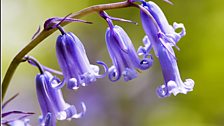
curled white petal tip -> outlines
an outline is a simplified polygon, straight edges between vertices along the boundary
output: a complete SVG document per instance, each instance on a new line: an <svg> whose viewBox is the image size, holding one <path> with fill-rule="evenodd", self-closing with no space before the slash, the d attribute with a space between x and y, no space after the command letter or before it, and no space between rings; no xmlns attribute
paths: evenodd
<svg viewBox="0 0 224 126"><path fill-rule="evenodd" d="M83 108L82 112L73 114L72 118L77 118L75 119L83 117L85 115L86 111L86 107L84 102L81 102L82 110Z"/></svg>
<svg viewBox="0 0 224 126"><path fill-rule="evenodd" d="M193 90L194 84L195 84L194 80L190 79L186 79L186 81L184 83L186 88Z"/></svg>
<svg viewBox="0 0 224 126"><path fill-rule="evenodd" d="M166 86L164 85L160 85L162 86L159 86L156 90L157 95L161 98L167 97L171 95L168 93L167 92Z"/></svg>
<svg viewBox="0 0 224 126"><path fill-rule="evenodd" d="M67 115L65 111L62 111L60 112L56 115L56 118L59 120L65 120L67 117Z"/></svg>
<svg viewBox="0 0 224 126"><path fill-rule="evenodd" d="M137 77L137 73L136 70L128 68L126 68L125 71L122 72L122 74L124 77L124 81L128 81L133 79Z"/></svg>
<svg viewBox="0 0 224 126"><path fill-rule="evenodd" d="M73 87L72 89L75 91L79 89L79 87Z"/></svg>
<svg viewBox="0 0 224 126"><path fill-rule="evenodd" d="M77 79L75 78L70 78L68 81L67 85L69 89L77 90L79 87L78 82L77 84Z"/></svg>
<svg viewBox="0 0 224 126"><path fill-rule="evenodd" d="M88 85L85 83L80 84L85 87L86 86Z"/></svg>
<svg viewBox="0 0 224 126"><path fill-rule="evenodd" d="M186 30L184 26L184 24L180 23L178 23L174 22L173 25L174 30L179 29L180 27L181 31L181 32L178 34L182 37L186 35Z"/></svg>

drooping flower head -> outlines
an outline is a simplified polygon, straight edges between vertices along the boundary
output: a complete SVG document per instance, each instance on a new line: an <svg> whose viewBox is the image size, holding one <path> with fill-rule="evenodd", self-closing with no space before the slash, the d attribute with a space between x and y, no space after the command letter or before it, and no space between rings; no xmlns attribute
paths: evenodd
<svg viewBox="0 0 224 126"><path fill-rule="evenodd" d="M77 112L76 107L65 102L60 88L61 88L62 83L61 85L60 79L54 76L49 72L44 69L43 65L42 65L34 58L30 56L26 56L25 55L24 60L37 67L39 68L40 74L37 74L36 79L36 90L38 101L39 102L42 113L42 114L39 119L39 122L41 126L56 126L57 119L58 120L62 120L75 118L79 118L83 116L85 114L86 110L85 104L82 101L81 105L82 104L83 111L79 113Z"/></svg>
<svg viewBox="0 0 224 126"><path fill-rule="evenodd" d="M129 37L125 31L119 26L114 26L111 19L116 20L126 21L123 19L113 18L108 16L105 12L101 12L100 15L104 18L105 18L108 23L109 27L107 28L106 35L106 42L109 54L112 60L113 64L109 69L109 78L111 81L115 81L119 80L122 75L123 75L125 81L128 81L133 79L137 77L137 73L136 69L145 70L149 68L152 64L153 61L151 57L149 58L148 59L148 55L144 55L143 59L141 60L138 56L132 43Z"/></svg>
<svg viewBox="0 0 224 126"><path fill-rule="evenodd" d="M85 104L83 103L82 102L83 112L78 113L75 106L74 105L70 105L64 101L63 95L62 94L61 89L57 88L59 84L58 79L54 79L56 78L50 73L46 71L45 72L37 75L36 78L36 90L38 99L42 113L42 115L39 120L40 125L47 126L56 126L56 121L58 120L62 120L74 118L79 118L83 116L86 110Z"/></svg>
<svg viewBox="0 0 224 126"><path fill-rule="evenodd" d="M102 75L99 74L99 67L95 65L90 64L89 60L88 59L83 45L79 38L74 35L73 33L69 32L67 33L62 30L62 35L59 35L57 39L56 45L56 49L57 57L59 64L64 76L64 79L67 84L68 88L73 89L77 89L80 85L85 86L93 82L98 78L102 78L106 76L107 67L106 64L101 61L98 61L97 63L104 66L106 72Z"/></svg>
<svg viewBox="0 0 224 126"><path fill-rule="evenodd" d="M160 8L153 2L152 1L146 2L142 1L142 5L146 11L150 13L148 14L143 10L140 11L143 28L144 29L147 36L145 38L144 37L146 46L143 50L149 50L150 46L147 45L152 45L156 55L159 59L163 74L165 84L161 86L157 89L157 94L161 97L166 97L171 95L169 94L173 94L176 95L180 93L186 94L187 92L192 91L194 86L194 82L192 79L188 79L184 82L181 80L176 60L175 54L171 46L175 46L177 49L176 43L186 34L185 29L183 24L180 24L174 23L173 26L169 25L169 24L164 14ZM177 28L181 28L182 30L179 34L175 31ZM148 51L143 52L148 54ZM141 53L144 51L140 51Z"/></svg>
<svg viewBox="0 0 224 126"><path fill-rule="evenodd" d="M63 18L58 17L52 18L51 18L45 21L44 28L46 30L50 30L54 28L58 28L60 31L62 35L59 35L56 42L56 52L58 61L64 77L62 84L67 83L67 87L70 89L77 89L81 86L79 85L85 86L95 81L96 81L97 78L101 78L105 77L108 69L106 65L106 64L101 61L97 61L98 64L103 65L105 72L103 75L100 75L99 72L100 71L98 66L90 64L90 63L87 57L84 47L82 43L77 36L70 32L65 32L63 28L59 25L63 22L81 22L91 24L91 22L84 21L84 20L69 18L70 15L67 16Z"/></svg>

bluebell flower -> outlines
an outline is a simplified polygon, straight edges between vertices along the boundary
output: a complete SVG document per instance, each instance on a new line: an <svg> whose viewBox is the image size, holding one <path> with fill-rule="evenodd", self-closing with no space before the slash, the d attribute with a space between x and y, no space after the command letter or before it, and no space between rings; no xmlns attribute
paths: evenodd
<svg viewBox="0 0 224 126"><path fill-rule="evenodd" d="M64 80L67 84L68 89L76 89L80 87L80 85L85 86L95 81L96 81L97 78L101 78L105 77L107 72L107 68L106 64L101 61L96 62L99 64L104 66L105 72L103 75L100 75L99 72L100 71L98 66L90 64L89 60L88 59L83 45L79 38L74 35L74 34L70 32L66 33L62 30L61 29L62 35L58 36L57 40L56 47L57 58L61 69L64 76Z"/></svg>
<svg viewBox="0 0 224 126"><path fill-rule="evenodd" d="M74 118L79 118L83 116L86 111L86 108L84 103L81 103L83 108L83 111L79 113L77 111L75 106L74 105L70 105L64 101L61 89L57 88L60 84L56 78L51 74L49 72L45 72L41 74L38 74L36 77L36 88L38 100L41 108L42 114L42 115L39 120L41 126L56 126L56 121L58 120L62 120Z"/></svg>
<svg viewBox="0 0 224 126"><path fill-rule="evenodd" d="M147 2L142 2L143 4L142 6L152 15L150 16L146 14L142 9L140 13L141 15L142 24L147 36L144 39L145 47L142 47L139 51L139 53L145 53L147 54L152 46L156 55L159 59L163 74L165 84L159 87L158 86L157 92L158 96L162 97L166 97L171 95L172 94L176 95L180 93L186 94L187 92L192 91L194 86L194 82L192 79L188 79L184 82L181 80L178 68L176 59L175 54L172 47L175 46L177 49L176 43L186 34L185 29L183 24L180 24L174 23L173 26L169 25L169 24L165 16L162 11L156 4L151 1ZM179 34L175 31L177 28L181 28L182 30Z"/></svg>
<svg viewBox="0 0 224 126"><path fill-rule="evenodd" d="M133 79L137 77L137 70L135 69L145 70L152 66L153 60L150 55L144 55L143 59L142 60L139 58L137 53L132 43L132 42L126 32L119 26L114 26L111 21L110 22L108 18L108 23L110 27L107 28L106 35L106 42L110 57L111 57L113 64L109 69L109 78L111 81L115 81L119 80L122 75L123 75L125 81L128 81ZM147 57L150 56L149 58Z"/></svg>

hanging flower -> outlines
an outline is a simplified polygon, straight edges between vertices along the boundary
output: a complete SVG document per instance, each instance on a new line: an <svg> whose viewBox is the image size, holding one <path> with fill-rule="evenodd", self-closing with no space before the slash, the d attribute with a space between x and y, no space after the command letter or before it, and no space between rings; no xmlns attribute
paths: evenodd
<svg viewBox="0 0 224 126"><path fill-rule="evenodd" d="M166 97L171 95L169 94L173 94L176 95L180 93L186 94L187 92L192 91L194 86L194 82L192 79L188 79L184 82L181 80L178 67L177 64L175 54L172 48L172 46L174 46L179 49L176 45L176 44L186 33L183 24L179 24L175 23L174 24L173 26L170 26L165 16L160 8L154 3L152 1L146 2L142 1L143 5L142 5L151 15L151 17L142 10L140 11L141 16L142 24L147 36L147 37L144 38L146 43L144 48L143 49L147 51L139 51L142 53L148 53L149 48L151 48L150 44L152 44L152 46L154 50L156 55L159 59L163 74L165 84L157 88L157 94L161 97ZM179 33L174 32L177 28L181 28L183 30Z"/></svg>
<svg viewBox="0 0 224 126"><path fill-rule="evenodd" d="M60 26L60 31L63 33L57 38L56 47L57 58L63 74L65 82L66 82L69 89L75 89L79 88L80 85L85 86L95 81L96 81L97 78L101 78L105 77L107 72L107 68L106 64L101 61L96 62L101 65L105 68L105 73L102 75L99 74L99 67L95 65L90 64L89 60L88 59L83 45L79 38L74 35L73 33L69 32L70 33L65 33L63 29Z"/></svg>
<svg viewBox="0 0 224 126"><path fill-rule="evenodd" d="M116 20L128 22L127 20L110 17L104 12L100 13L103 18L105 18L109 25L106 32L106 42L109 54L112 60L113 64L109 69L109 78L111 81L115 81L119 80L122 75L123 75L125 81L128 81L133 79L137 77L137 70L135 69L145 70L151 67L153 61L152 57L148 58L148 54L144 56L142 60L138 57L137 53L132 43L132 42L126 32L119 26L114 26L111 19Z"/></svg>
<svg viewBox="0 0 224 126"><path fill-rule="evenodd" d="M81 103L83 108L83 112L78 113L75 106L74 105L70 105L64 101L61 89L57 88L59 84L57 80L48 72L43 72L45 73L38 74L36 77L36 88L38 100L41 108L42 114L42 115L39 120L40 125L43 126L56 126L56 121L58 120L62 120L74 118L79 118L83 116L86 111L86 108L84 103Z"/></svg>

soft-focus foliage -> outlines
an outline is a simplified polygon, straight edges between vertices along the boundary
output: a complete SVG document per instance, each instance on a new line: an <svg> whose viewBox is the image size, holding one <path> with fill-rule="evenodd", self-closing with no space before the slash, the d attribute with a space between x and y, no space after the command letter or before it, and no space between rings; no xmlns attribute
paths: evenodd
<svg viewBox="0 0 224 126"><path fill-rule="evenodd" d="M220 126L224 125L224 106L223 93L224 86L222 78L224 74L224 60L223 56L224 52L224 44L223 40L224 26L224 11L223 6L224 2L219 0L173 0L174 5L170 5L160 0L155 1L161 7L171 24L173 21L185 23L187 35L181 39L178 45L181 49L180 52L175 50L180 73L183 78L191 77L195 82L194 91L187 94L165 99L161 99L156 96L155 90L158 85L163 83L163 79L158 60L155 60L154 65L150 69L139 74L139 77L127 83L120 81L116 83L110 82L107 78L98 80L91 85L86 87L82 87L76 92L64 88L64 92L65 100L72 104L77 104L81 101L85 101L87 108L86 114L83 118L60 122L58 125L75 126L73 125L86 126L137 126L135 125L147 126ZM2 71L4 76L10 62L19 50L25 46L30 40L32 36L36 31L39 25L43 26L43 23L47 18L57 16L64 16L72 12L77 11L85 7L96 4L114 2L119 0L75 0L71 1L57 0L2 0ZM35 91L35 76L38 71L26 63L22 63L18 68L13 78L5 99L20 91L20 96L11 104L4 109L12 110L34 111L38 113L30 117L31 124L36 125L41 111L38 105L37 97ZM95 23L91 25L80 23L73 23L65 27L66 31L70 31L77 35L84 45L91 64L95 64L95 61L99 59L105 61L108 65L112 65L108 54L106 48L104 37L107 26L106 22L95 14L82 18ZM124 9L106 11L112 16L133 20L140 24L136 26L131 24L120 22L114 22L115 25L122 26L132 40L136 48L141 45L144 34L141 24L139 10L134 8L127 8ZM55 49L55 42L57 37L60 33L56 32L37 47L30 54L35 57L43 64L59 70L56 58Z"/></svg>

